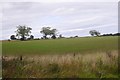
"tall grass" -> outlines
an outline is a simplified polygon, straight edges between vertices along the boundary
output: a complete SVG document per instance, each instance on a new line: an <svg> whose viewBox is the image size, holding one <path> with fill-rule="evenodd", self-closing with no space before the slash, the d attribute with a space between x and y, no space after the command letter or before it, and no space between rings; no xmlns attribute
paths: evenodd
<svg viewBox="0 0 120 80"><path fill-rule="evenodd" d="M22 60L18 59L21 57L17 56L9 56L3 57L3 78L118 78L118 52L116 51L109 51L105 52L99 52L91 54L91 53L82 54L76 53L58 55L42 55L26 56L22 56Z"/></svg>

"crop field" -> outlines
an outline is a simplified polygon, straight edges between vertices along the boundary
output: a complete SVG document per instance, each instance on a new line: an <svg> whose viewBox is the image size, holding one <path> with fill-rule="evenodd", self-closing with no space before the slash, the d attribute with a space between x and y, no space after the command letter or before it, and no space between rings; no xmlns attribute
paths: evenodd
<svg viewBox="0 0 120 80"><path fill-rule="evenodd" d="M3 78L117 78L119 77L118 72L118 37L116 36L112 36L108 37L89 37L73 38L65 39L67 38L58 39L40 40L20 41L4 41L2 42L3 64L2 62L3 67L2 74ZM22 56L22 61L21 59Z"/></svg>
<svg viewBox="0 0 120 80"><path fill-rule="evenodd" d="M118 48L118 37L83 37L85 38L80 38L64 39L58 39L52 40L54 39L48 40L39 40L23 41L3 41L2 44L2 49L3 55L28 55L33 54L33 55L37 54L35 55L46 54L61 54L72 53L76 53L93 52L100 51L117 50Z"/></svg>

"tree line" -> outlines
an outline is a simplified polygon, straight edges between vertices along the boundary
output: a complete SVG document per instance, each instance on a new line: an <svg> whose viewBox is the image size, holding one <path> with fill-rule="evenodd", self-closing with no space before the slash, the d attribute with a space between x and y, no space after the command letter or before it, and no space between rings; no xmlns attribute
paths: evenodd
<svg viewBox="0 0 120 80"><path fill-rule="evenodd" d="M120 33L116 33L112 34L113 33L107 34L103 34L101 35L99 31L93 30L92 30L88 32L90 33L88 34L91 34L91 36L120 36Z"/></svg>
<svg viewBox="0 0 120 80"><path fill-rule="evenodd" d="M17 26L17 30L15 31L16 35L11 35L10 38L12 40L20 40L24 41L25 40L29 40L34 39L34 36L29 34L31 34L31 32L32 28L26 26L22 26L21 25ZM57 29L54 29L50 27L42 27L42 30L41 28L40 33L44 34L42 35L44 36L40 38L43 39L48 39L47 35L48 36L49 35L52 39L56 39L57 37L56 38L57 33ZM100 32L95 30L90 30L89 33L91 36L120 36L120 33L112 34L106 34L100 35ZM59 38L63 38L61 34L60 33ZM74 36L77 37L79 36ZM16 38L17 37L19 38Z"/></svg>
<svg viewBox="0 0 120 80"><path fill-rule="evenodd" d="M17 25L17 30L15 31L16 35L11 35L10 38L12 40L29 40L34 39L34 36L29 34L31 34L31 32L32 28L25 26L23 26L19 25L18 27ZM56 39L56 35L57 29L53 29L50 27L43 27L40 32L41 33L43 34L43 38L42 36L41 39L48 39L47 35L48 37L48 35L51 36L52 39ZM62 35L59 36L62 37ZM19 38L16 38L17 37ZM27 37L28 37L28 38L27 39Z"/></svg>

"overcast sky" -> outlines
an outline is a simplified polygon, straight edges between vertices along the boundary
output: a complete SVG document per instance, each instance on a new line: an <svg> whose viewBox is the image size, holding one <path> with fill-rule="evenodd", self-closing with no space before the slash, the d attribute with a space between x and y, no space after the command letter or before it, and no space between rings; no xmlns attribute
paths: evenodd
<svg viewBox="0 0 120 80"><path fill-rule="evenodd" d="M106 33L114 33L118 32L118 3L116 2L69 2L51 3L33 2L7 2L5 3L0 3L2 6L0 14L1 17L2 15L2 23L1 22L0 25L2 24L2 29L1 28L3 34L4 35L0 36L0 39L8 39L10 36L11 35L15 34L16 26L21 25L25 25L32 28L32 34L37 38L39 38L43 35L39 33L41 29L43 27L51 26L49 27L55 28L58 30L58 34L62 34L64 36L77 36L75 35L82 36L89 36L89 31L94 29L97 30L103 34Z"/></svg>

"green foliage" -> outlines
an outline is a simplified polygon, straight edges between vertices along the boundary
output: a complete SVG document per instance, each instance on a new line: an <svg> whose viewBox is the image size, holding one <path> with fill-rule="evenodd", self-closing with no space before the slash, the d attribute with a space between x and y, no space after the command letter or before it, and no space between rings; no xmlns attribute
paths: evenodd
<svg viewBox="0 0 120 80"><path fill-rule="evenodd" d="M47 35L55 35L57 30L55 29L51 29L51 27L43 27L41 31L39 32L43 34L44 34L44 35L46 39Z"/></svg>
<svg viewBox="0 0 120 80"><path fill-rule="evenodd" d="M100 36L100 32L95 30L90 30L89 33L90 34L93 36Z"/></svg>
<svg viewBox="0 0 120 80"><path fill-rule="evenodd" d="M14 32L16 32L16 36L21 36L21 38L25 38L25 36L29 36L29 35L31 32L32 28L24 26L19 25L18 27L17 25L17 31Z"/></svg>
<svg viewBox="0 0 120 80"><path fill-rule="evenodd" d="M12 40L16 40L16 39L15 35L11 35L10 38Z"/></svg>

